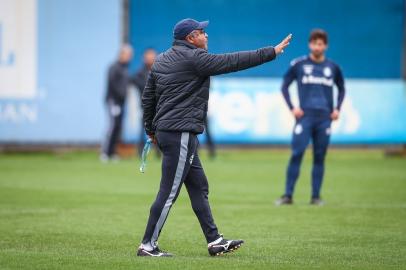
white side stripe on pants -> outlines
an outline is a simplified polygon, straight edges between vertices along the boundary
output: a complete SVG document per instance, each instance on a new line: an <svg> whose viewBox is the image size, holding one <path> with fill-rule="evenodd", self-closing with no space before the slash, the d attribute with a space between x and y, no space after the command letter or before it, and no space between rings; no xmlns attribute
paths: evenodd
<svg viewBox="0 0 406 270"><path fill-rule="evenodd" d="M157 244L156 243L158 239L159 233L166 219L174 199L178 191L181 181L184 170L188 152L188 148L189 134L188 132L182 132L181 137L181 143L180 148L179 159L172 187L170 194L167 199L160 216L158 220L151 239L151 245L156 248Z"/></svg>

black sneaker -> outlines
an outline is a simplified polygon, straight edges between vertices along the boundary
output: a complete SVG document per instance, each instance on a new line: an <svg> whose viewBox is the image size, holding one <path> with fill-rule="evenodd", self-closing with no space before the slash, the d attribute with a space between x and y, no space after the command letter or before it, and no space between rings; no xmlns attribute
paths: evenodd
<svg viewBox="0 0 406 270"><path fill-rule="evenodd" d="M151 251L148 251L140 247L137 252L137 256L156 257L173 257L173 254L160 250L157 246L154 250Z"/></svg>
<svg viewBox="0 0 406 270"><path fill-rule="evenodd" d="M323 206L325 203L324 201L319 198L312 198L310 202L311 205Z"/></svg>
<svg viewBox="0 0 406 270"><path fill-rule="evenodd" d="M220 242L210 245L209 244L208 251L211 256L217 256L222 255L226 253L234 251L241 247L241 245L245 242L242 240L229 240L222 238Z"/></svg>
<svg viewBox="0 0 406 270"><path fill-rule="evenodd" d="M293 200L292 198L285 195L275 201L275 205L279 206L282 205L289 205L293 204Z"/></svg>

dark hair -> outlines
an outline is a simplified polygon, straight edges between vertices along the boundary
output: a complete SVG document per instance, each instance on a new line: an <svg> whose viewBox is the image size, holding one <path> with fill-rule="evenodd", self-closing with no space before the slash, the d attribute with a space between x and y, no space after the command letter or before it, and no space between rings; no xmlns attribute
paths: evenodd
<svg viewBox="0 0 406 270"><path fill-rule="evenodd" d="M145 53L149 51L153 51L156 52L155 48L153 47L146 47L143 52Z"/></svg>
<svg viewBox="0 0 406 270"><path fill-rule="evenodd" d="M320 39L326 44L328 44L328 36L326 32L324 30L320 29L315 29L311 31L309 38L309 42L311 42L315 40Z"/></svg>

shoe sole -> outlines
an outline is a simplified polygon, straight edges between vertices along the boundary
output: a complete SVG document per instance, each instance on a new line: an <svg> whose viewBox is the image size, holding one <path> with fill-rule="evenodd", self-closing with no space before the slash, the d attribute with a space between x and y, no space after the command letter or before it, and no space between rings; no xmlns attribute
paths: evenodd
<svg viewBox="0 0 406 270"><path fill-rule="evenodd" d="M223 251L216 253L213 255L211 256L221 256L227 253L233 252L240 248L241 247L243 243L240 244L231 249L226 250L228 251Z"/></svg>
<svg viewBox="0 0 406 270"><path fill-rule="evenodd" d="M174 257L174 255L172 254L164 256L160 256L149 254L151 253L147 253L144 251L140 251L142 252L137 251L136 256L139 257L158 257L156 258L163 257Z"/></svg>

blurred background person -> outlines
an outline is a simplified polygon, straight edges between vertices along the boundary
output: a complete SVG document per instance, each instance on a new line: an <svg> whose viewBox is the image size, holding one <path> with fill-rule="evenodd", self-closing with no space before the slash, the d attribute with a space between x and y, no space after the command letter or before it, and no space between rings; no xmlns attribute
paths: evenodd
<svg viewBox="0 0 406 270"><path fill-rule="evenodd" d="M122 126L124 107L126 99L128 84L129 86L130 78L128 71L128 65L133 56L133 48L128 44L123 44L120 50L118 59L108 68L107 89L105 100L109 119L109 127L102 146L100 158L101 162L106 162L112 159L117 160L117 156L115 153L117 143L120 138Z"/></svg>
<svg viewBox="0 0 406 270"><path fill-rule="evenodd" d="M142 65L131 78L131 81L136 87L139 91L137 97L139 99L141 105L141 99L143 91L145 87L148 75L155 60L157 53L153 48L147 48L143 54L143 63ZM145 131L143 124L142 124L140 129L138 147L138 153L140 157L146 140ZM157 155L159 155L159 150L155 147Z"/></svg>
<svg viewBox="0 0 406 270"><path fill-rule="evenodd" d="M313 146L312 192L311 204L318 205L324 204L320 197L320 191L324 174L324 162L330 140L331 130L331 123L339 118L341 108L345 94L344 79L340 67L330 59L326 58L325 53L327 49L328 41L327 33L323 30L319 29L315 29L310 33L309 42L310 54L293 60L290 67L284 77L282 87L282 92L288 106L296 120L291 144L292 152L287 171L285 193L276 203L277 205L294 203L292 197L297 179L299 176L300 167L304 153L311 139ZM289 92L289 85L296 79L298 86L299 106L295 107L292 103ZM336 105L334 106L333 89L335 83L338 89L338 93Z"/></svg>

